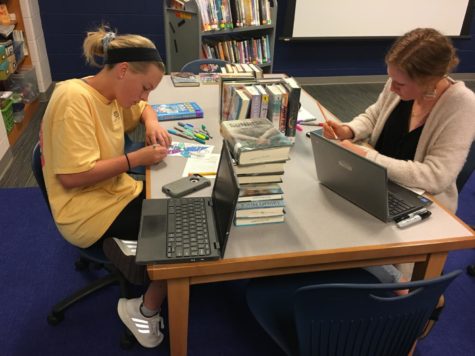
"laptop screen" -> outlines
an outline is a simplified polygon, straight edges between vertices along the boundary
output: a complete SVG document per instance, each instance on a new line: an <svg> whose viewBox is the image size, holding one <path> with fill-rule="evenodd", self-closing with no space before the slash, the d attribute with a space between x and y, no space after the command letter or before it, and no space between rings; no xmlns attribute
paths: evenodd
<svg viewBox="0 0 475 356"><path fill-rule="evenodd" d="M229 151L225 142L223 142L223 147L221 153L218 169L212 195L213 211L221 250L223 255L225 250L226 245L234 216L237 201L239 193L239 189L237 181L233 171L233 166Z"/></svg>

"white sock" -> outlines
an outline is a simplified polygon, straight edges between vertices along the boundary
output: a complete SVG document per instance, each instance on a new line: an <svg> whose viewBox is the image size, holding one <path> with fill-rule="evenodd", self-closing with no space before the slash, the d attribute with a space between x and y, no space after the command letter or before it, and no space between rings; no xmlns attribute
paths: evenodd
<svg viewBox="0 0 475 356"><path fill-rule="evenodd" d="M159 310L152 310L148 308L142 303L140 306L140 311L142 315L148 318L152 317L158 314Z"/></svg>

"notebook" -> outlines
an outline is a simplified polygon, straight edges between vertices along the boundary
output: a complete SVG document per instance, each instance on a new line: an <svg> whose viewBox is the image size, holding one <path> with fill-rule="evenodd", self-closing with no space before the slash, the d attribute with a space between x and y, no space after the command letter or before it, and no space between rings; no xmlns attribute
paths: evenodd
<svg viewBox="0 0 475 356"><path fill-rule="evenodd" d="M204 261L222 258L224 255L235 211L239 193L239 189L233 170L232 162L227 145L223 143L217 174L211 197L186 197L174 199L147 199L143 201L141 221L136 258L136 263L140 264L155 263L170 263Z"/></svg>
<svg viewBox="0 0 475 356"><path fill-rule="evenodd" d="M382 221L391 221L406 214L419 209L430 204L430 200L388 180L386 168L346 149L334 142L325 138L315 131L310 134L318 178L323 185L366 211Z"/></svg>

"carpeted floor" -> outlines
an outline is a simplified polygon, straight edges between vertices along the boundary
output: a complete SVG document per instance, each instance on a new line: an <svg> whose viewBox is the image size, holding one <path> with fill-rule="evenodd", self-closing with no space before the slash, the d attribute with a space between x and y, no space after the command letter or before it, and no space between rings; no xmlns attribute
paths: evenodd
<svg viewBox="0 0 475 356"><path fill-rule="evenodd" d="M0 189L0 220L1 232L0 247L2 254L0 261L0 282L4 289L0 296L0 355L39 355L167 355L169 351L167 338L158 349L147 350L137 345L131 350L125 352L119 348L119 340L124 329L116 314L118 287L113 286L94 294L71 308L62 323L54 327L47 324L46 317L53 304L100 273L96 271L75 272L73 263L77 255L76 249L64 242L53 224L38 188ZM189 355L282 355L281 351L256 323L248 310L244 299L245 281L232 282L193 286L191 292L189 338ZM429 337L419 343L415 356L470 355L475 349L475 339L472 332L475 319L473 300L475 293L475 279L463 273L449 288L446 294L447 306L440 320ZM450 253L446 270L465 269L466 265L475 261L475 249ZM140 295L141 289L134 289L135 295ZM164 314L167 321L165 305Z"/></svg>

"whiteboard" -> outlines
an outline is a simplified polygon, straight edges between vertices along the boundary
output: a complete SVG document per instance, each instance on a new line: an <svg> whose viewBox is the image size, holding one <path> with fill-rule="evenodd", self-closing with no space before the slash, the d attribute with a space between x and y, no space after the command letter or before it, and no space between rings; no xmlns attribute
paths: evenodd
<svg viewBox="0 0 475 356"><path fill-rule="evenodd" d="M336 37L388 37L399 36L417 27L432 27L449 36L460 36L470 0L350 0L294 0L295 8L293 26L291 37L295 38Z"/></svg>

